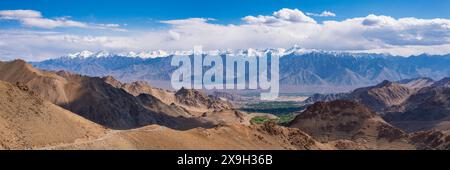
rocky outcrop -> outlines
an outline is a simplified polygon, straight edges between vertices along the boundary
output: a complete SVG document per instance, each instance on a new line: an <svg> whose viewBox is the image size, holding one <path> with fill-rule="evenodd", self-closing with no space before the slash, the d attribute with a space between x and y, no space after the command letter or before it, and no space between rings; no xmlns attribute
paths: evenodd
<svg viewBox="0 0 450 170"><path fill-rule="evenodd" d="M214 99L204 94L204 93L194 89L187 89L183 87L175 93L175 97L177 102L183 105L193 107L210 109L217 110L221 110L225 109L226 110L231 109L234 107L229 102L219 99Z"/></svg>
<svg viewBox="0 0 450 170"><path fill-rule="evenodd" d="M359 102L363 104L377 112L382 113L387 109L393 106L401 104L406 100L412 95L414 91L408 88L393 82L387 81L383 81L383 82L375 86L357 89L350 93L346 98Z"/></svg>
<svg viewBox="0 0 450 170"><path fill-rule="evenodd" d="M327 142L339 140L350 140L370 148L384 144L388 146L390 142L396 142L403 143L407 148L407 134L401 130L392 126L386 122L373 111L363 105L353 101L339 100L328 102L318 102L310 106L303 112L298 115L289 125L288 127L297 128L309 134L318 140L323 142Z"/></svg>

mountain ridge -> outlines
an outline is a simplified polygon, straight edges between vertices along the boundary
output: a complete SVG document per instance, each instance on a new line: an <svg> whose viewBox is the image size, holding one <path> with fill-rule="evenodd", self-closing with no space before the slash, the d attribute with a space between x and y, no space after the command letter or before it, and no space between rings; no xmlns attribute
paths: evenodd
<svg viewBox="0 0 450 170"><path fill-rule="evenodd" d="M279 73L281 90L288 92L321 92L325 90L332 92L345 92L359 87L363 87L376 84L383 80L395 81L420 77L429 77L433 79L440 79L450 76L450 55L432 56L428 55L424 55L405 57L394 56L379 54L356 54L341 52L331 52L311 51L309 52L285 52L280 59L280 71ZM32 65L38 68L46 70L65 70L84 75L103 77L110 75L123 82L145 81L152 82L165 82L164 86L152 83L155 87L170 89L170 83L171 73L177 68L170 66L172 55L154 58L126 57L118 55L112 55L108 57L102 57L74 58L64 57L37 62L33 62ZM242 52L248 56L254 52ZM225 52L221 59L226 60L224 56Z"/></svg>

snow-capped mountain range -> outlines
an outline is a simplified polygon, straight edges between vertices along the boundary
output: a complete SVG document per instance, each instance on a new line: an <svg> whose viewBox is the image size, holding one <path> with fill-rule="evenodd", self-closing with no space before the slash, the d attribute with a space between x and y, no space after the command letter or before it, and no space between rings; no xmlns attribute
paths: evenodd
<svg viewBox="0 0 450 170"><path fill-rule="evenodd" d="M254 49L252 48L235 50L227 49L212 50L206 51L202 51L203 54L210 55L232 55L257 56L261 56L269 53L273 55L284 56L292 54L301 55L311 53L323 53L332 54L337 56L345 54L346 55L360 56L366 53L353 53L349 52L329 51L313 49L308 49L298 47L300 46L295 46L290 48L262 49ZM92 57L96 58L117 56L128 57L137 57L145 59L149 58L153 58L164 57L175 55L190 55L194 54L194 50L177 51L173 51L157 50L141 52L133 52L135 51L116 53L112 53L105 51L94 52L87 50L83 51L69 54L62 57L75 58L87 58Z"/></svg>
<svg viewBox="0 0 450 170"><path fill-rule="evenodd" d="M205 51L204 54L211 54L225 56L222 54L239 54L251 56L256 56L265 53L277 54L281 56L279 70L281 88L292 89L288 91L301 92L340 92L348 90L351 88L360 87L377 84L384 80L395 81L406 79L421 77L428 77L437 80L450 76L450 55L424 55L406 57L394 56L383 54L357 53L310 50L297 47L286 49L269 49L259 50L255 49L235 50L221 50ZM36 67L47 70L64 70L90 76L106 76L111 75L120 80L128 82L142 80L152 82L170 81L171 74L176 68L171 66L171 55L188 55L193 54L193 51L166 51L158 50L154 51L137 53L132 52L124 53L110 53L102 51L96 53L88 51L84 51L53 59L31 63Z"/></svg>

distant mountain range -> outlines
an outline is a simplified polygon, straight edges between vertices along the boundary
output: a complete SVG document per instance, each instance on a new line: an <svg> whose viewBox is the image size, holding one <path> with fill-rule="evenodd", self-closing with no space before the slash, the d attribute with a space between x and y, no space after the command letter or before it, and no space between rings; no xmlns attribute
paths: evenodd
<svg viewBox="0 0 450 170"><path fill-rule="evenodd" d="M251 49L238 51L238 53L251 56L264 53L281 55L280 64L280 81L282 92L345 92L357 88L376 84L384 80L395 81L420 77L427 77L438 80L450 75L450 55L437 56L424 54L417 56L404 57L381 54L354 53L338 52L332 52L313 50L307 50L299 48L286 49L272 49L259 51ZM170 52L160 51L136 54L136 53L113 54L105 52L94 53L86 51L39 62L33 62L32 65L38 68L46 70L65 70L83 75L96 76L104 76L111 75L122 81L127 82L140 81L142 80L152 82L153 86L167 88L167 84L161 85L154 82L168 82L172 73L176 68L170 65L171 57L176 54L190 55L193 52ZM223 56L231 51L224 50L208 51L204 54L218 54Z"/></svg>

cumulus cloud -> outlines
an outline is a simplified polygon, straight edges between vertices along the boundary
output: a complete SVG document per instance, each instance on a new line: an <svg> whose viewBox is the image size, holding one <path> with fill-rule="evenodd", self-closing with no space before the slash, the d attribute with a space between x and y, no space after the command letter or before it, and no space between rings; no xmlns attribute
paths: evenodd
<svg viewBox="0 0 450 170"><path fill-rule="evenodd" d="M378 48L384 48L392 46L431 45L450 44L450 30L449 24L450 20L446 19L429 19L403 18L397 19L387 16L371 14L365 17L353 18L341 21L325 21L320 24L308 17L309 19L304 18L301 11L297 10L282 9L276 12L271 16L248 16L242 19L246 22L240 25L225 25L209 23L207 19L190 19L165 22L171 25L171 30L177 33L177 42L167 42L166 45L176 44L181 47L191 47L198 44L211 48L268 48L287 47L297 44L307 48L313 48L329 50L362 50Z"/></svg>
<svg viewBox="0 0 450 170"><path fill-rule="evenodd" d="M284 8L280 10L273 13L272 16L265 16L261 15L257 16L247 16L243 18L244 21L251 24L279 24L300 23L311 23L315 24L316 22L315 20L311 18L306 15L301 11L297 9L290 9Z"/></svg>
<svg viewBox="0 0 450 170"><path fill-rule="evenodd" d="M35 27L47 29L51 29L59 27L69 27L88 28L103 29L107 29L124 30L122 29L118 29L119 25L117 24L90 24L82 22L71 20L70 21L70 17L61 17L52 19L46 18L42 16L41 12L33 10L0 10L0 20L14 20L19 21L22 25L31 27Z"/></svg>
<svg viewBox="0 0 450 170"><path fill-rule="evenodd" d="M392 17L388 16L370 14L366 17L349 19L339 23L337 26L348 25L353 25L353 28L359 28L363 33L364 38L374 41L379 41L389 45L437 45L450 43L450 20L437 18L438 19L419 19L410 17L408 18L402 18L396 19ZM357 24L361 24L363 26L357 26Z"/></svg>
<svg viewBox="0 0 450 170"><path fill-rule="evenodd" d="M336 15L335 13L328 11L323 11L323 12L319 14L315 13L308 13L306 14L310 16L321 17L335 17Z"/></svg>
<svg viewBox="0 0 450 170"><path fill-rule="evenodd" d="M206 50L222 49L269 48L289 47L297 45L305 48L327 50L358 51L379 52L406 55L425 53L435 54L450 53L450 20L438 18L434 19L402 18L371 14L367 16L346 19L341 21L329 20L318 23L298 9L282 9L269 16L260 15L256 16L248 16L241 19L245 22L238 24L222 24L212 23L210 18L194 18L160 21L160 22L169 26L161 29L135 30L119 34L97 35L80 35L63 32L32 32L20 30L13 31L9 30L0 31L0 56L22 57L26 59L40 59L59 56L65 54L86 49L93 51L105 50L122 52L127 51L140 51L161 49L166 50L190 50L195 46L201 45ZM40 17L38 13L25 13L20 14L21 18L28 17Z"/></svg>

